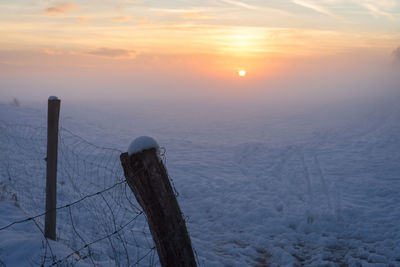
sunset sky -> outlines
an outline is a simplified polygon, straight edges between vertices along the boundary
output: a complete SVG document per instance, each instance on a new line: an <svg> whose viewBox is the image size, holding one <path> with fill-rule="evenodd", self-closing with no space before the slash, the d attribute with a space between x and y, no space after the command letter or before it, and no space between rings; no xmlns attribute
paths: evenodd
<svg viewBox="0 0 400 267"><path fill-rule="evenodd" d="M245 69L248 77L271 75L278 75L280 67L296 61L311 62L318 58L341 58L369 56L373 57L388 56L400 43L400 0L268 0L207 0L201 1L179 0L174 1L138 0L109 1L105 0L69 1L54 1L22 0L14 1L0 0L0 69L10 82L19 75L30 75L34 77L47 74L74 73L81 75L82 68L93 75L109 72L124 76L141 74L167 76L185 72L195 75L226 79L237 75L238 70Z"/></svg>

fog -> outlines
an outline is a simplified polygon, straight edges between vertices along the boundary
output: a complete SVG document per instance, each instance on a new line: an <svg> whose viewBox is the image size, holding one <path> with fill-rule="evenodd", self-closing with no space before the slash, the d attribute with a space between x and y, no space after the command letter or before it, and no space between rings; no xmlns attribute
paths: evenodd
<svg viewBox="0 0 400 267"><path fill-rule="evenodd" d="M361 107L366 110L387 100L392 99L399 89L398 67L389 56L378 57L347 56L296 60L288 60L271 74L266 66L255 74L251 72L244 78L236 77L236 72L223 76L204 71L198 66L182 61L172 63L168 61L155 63L153 68L144 64L146 57L134 59L135 64L121 61L102 61L99 67L92 67L100 63L92 58L90 68L77 67L65 61L52 67L52 58L44 65L25 66L1 64L0 98L2 103L10 103L15 96L22 105L45 110L47 97L54 94L62 99L62 114L66 116L85 117L89 120L105 121L110 124L121 124L125 120L141 124L143 131L149 131L155 127L167 127L179 124L180 129L193 129L193 131L217 131L221 134L229 130L236 132L238 127L253 128L263 122L272 123L291 119L297 116L308 117L310 125L305 128L313 130L311 124L316 121L334 123L333 117L346 120L350 117L347 111L356 107ZM142 68L137 65L143 64Z"/></svg>

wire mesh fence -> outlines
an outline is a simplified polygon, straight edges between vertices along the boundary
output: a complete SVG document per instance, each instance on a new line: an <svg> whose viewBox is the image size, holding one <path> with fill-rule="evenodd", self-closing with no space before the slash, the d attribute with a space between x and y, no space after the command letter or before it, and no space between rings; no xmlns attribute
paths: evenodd
<svg viewBox="0 0 400 267"><path fill-rule="evenodd" d="M57 240L71 249L71 253L60 258L52 252L52 248L49 242L43 237L43 255L41 265L73 266L82 262L93 265L116 266L157 266L159 263L154 244L148 226L146 218L125 180L119 158L121 151L111 148L101 147L91 143L61 126L59 135L57 198ZM43 233L45 209L46 165L46 148L47 130L45 126L23 125L0 121L0 181L2 188L1 194L7 194L12 197L27 216L24 219L12 222L4 226L0 225L0 231L10 228L17 224L33 221L39 231ZM144 170L135 170L139 173Z"/></svg>

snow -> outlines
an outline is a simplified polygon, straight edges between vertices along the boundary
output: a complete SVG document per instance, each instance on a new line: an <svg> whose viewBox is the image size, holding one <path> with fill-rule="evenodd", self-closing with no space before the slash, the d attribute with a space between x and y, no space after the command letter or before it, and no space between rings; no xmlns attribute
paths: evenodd
<svg viewBox="0 0 400 267"><path fill-rule="evenodd" d="M190 114L183 112L153 114L154 110L139 107L133 112L83 111L78 108L65 109L61 116L61 124L93 143L124 150L133 136L145 132L155 136L167 149L166 155L168 172L179 194L178 201L185 217L193 246L198 254L199 266L399 266L400 262L400 178L400 117L399 98L394 97L384 102L370 102L329 107L309 113L299 113L294 116L274 117L268 113L246 114L236 118L211 116ZM0 181L10 189L17 188L18 205L40 211L43 202L44 180L33 180L32 176L42 177L43 162L31 162L32 153L19 154L14 158L2 148L9 148L3 137L0 122ZM70 195L77 196L95 191L112 178L104 169L87 169L106 157L101 149L90 154L83 145L74 150L88 161L95 155L93 161L79 168L83 161L60 154L60 169L71 172L71 181L79 185L94 176L77 194L76 188L65 180L65 184L59 187L61 204L68 203ZM40 259L43 254L41 239L32 222L0 232L0 260L11 266L28 266L31 259ZM45 124L44 111L0 105L0 121L23 124L28 123ZM24 216L14 202L4 201L0 203L0 227ZM128 150L129 154L151 147L159 148L153 138L132 143ZM96 265L109 266L113 255L97 253ZM63 239L56 243L62 246L56 253L66 255L73 240ZM30 148L31 136L28 131L27 138L18 143L24 150L37 151ZM77 215L80 222L93 221L91 214L83 210ZM116 170L121 170L116 152L109 164ZM14 252L14 247L28 245L23 255ZM18 175L22 180L20 188L14 179L7 179ZM19 172L14 167L27 167L28 172ZM103 244L95 250L109 252ZM92 228L84 238L91 240ZM91 263L82 259L77 266ZM66 216L57 219L68 222ZM6 165L11 160L17 164ZM109 214L105 206L103 213ZM25 165L18 164L22 159ZM22 233L20 227L26 227Z"/></svg>
<svg viewBox="0 0 400 267"><path fill-rule="evenodd" d="M58 97L56 96L49 96L48 100L58 100Z"/></svg>
<svg viewBox="0 0 400 267"><path fill-rule="evenodd" d="M27 265L38 266L43 264L46 266L50 265L53 261L51 257L51 253L57 256L57 258L62 258L72 252L70 249L59 242L55 242L51 240L47 240L51 245L52 251L46 250L45 247L46 241L37 229L37 227L33 221L29 221L21 224L18 224L10 228L0 231L1 248L0 255L0 266L22 266ZM27 217L19 207L15 201L0 201L0 226L7 225L9 222L21 220ZM82 262L80 266L90 266Z"/></svg>
<svg viewBox="0 0 400 267"><path fill-rule="evenodd" d="M158 151L159 150L159 146L156 140L151 137L147 136L140 136L132 141L129 146L128 150L128 154L130 155L150 149L154 148L155 149Z"/></svg>

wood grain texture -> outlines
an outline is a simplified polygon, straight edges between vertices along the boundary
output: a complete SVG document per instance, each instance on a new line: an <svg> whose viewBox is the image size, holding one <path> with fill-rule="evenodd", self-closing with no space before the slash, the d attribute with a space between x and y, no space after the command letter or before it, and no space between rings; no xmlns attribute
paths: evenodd
<svg viewBox="0 0 400 267"><path fill-rule="evenodd" d="M122 153L120 157L126 179L128 184L145 213L147 217L151 233L155 242L161 265L164 267L191 267L196 266L196 263L189 235L180 209L172 187L169 180L166 168L160 159L155 149L150 149L132 155L129 157L128 153Z"/></svg>

